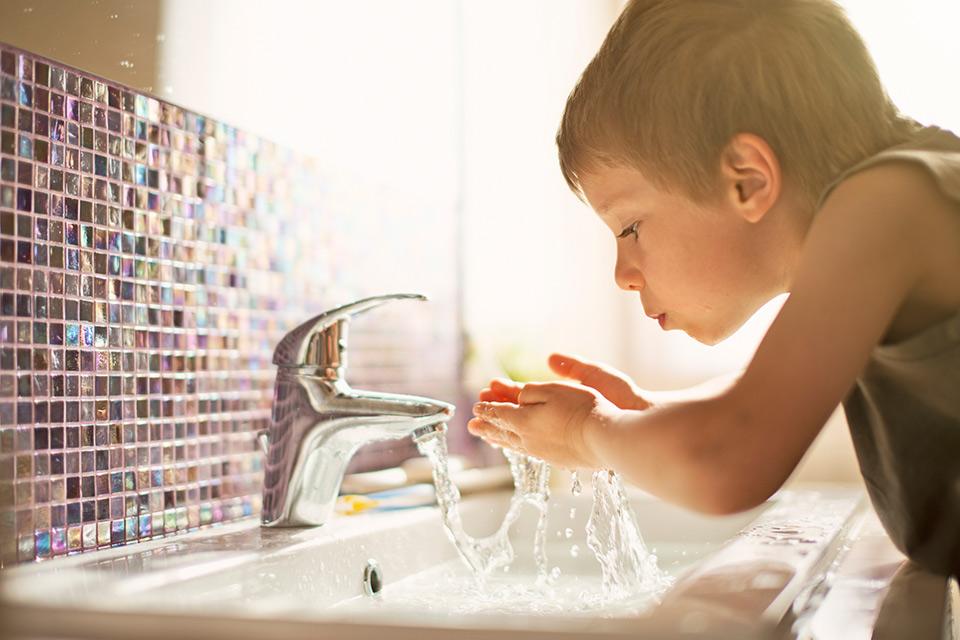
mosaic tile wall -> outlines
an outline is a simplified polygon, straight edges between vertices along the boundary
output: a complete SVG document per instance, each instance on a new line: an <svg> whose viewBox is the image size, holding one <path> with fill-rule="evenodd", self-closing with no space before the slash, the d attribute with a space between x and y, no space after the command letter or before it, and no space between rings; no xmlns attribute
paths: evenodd
<svg viewBox="0 0 960 640"><path fill-rule="evenodd" d="M2 566L158 537L255 514L260 506L261 459L253 435L269 421L273 380L272 349L283 333L314 313L368 295L400 291L427 293L430 303L397 302L358 318L352 326L347 379L355 386L458 400L461 357L456 252L457 220L453 207L424 201L321 170L315 162L210 118L0 43L0 562ZM394 443L364 451L355 466L382 466L410 453L408 445Z"/></svg>

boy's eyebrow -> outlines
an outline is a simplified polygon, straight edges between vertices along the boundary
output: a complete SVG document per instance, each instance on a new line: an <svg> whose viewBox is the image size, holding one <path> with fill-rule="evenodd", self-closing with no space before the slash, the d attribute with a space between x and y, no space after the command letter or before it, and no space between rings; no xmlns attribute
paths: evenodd
<svg viewBox="0 0 960 640"><path fill-rule="evenodd" d="M613 206L617 199L615 198L598 203L597 210L598 215L605 215L609 214L610 210Z"/></svg>
<svg viewBox="0 0 960 640"><path fill-rule="evenodd" d="M611 201L602 209L598 207L597 212L598 216L602 218L610 218L619 221L621 217L618 212L623 210L623 213L644 211L641 207L626 206L620 207L616 201Z"/></svg>
<svg viewBox="0 0 960 640"><path fill-rule="evenodd" d="M611 214L611 208L612 210L616 200L608 200L598 204L595 210L600 217L609 217Z"/></svg>
<svg viewBox="0 0 960 640"><path fill-rule="evenodd" d="M612 214L614 210L618 208L622 205L627 205L640 204L636 201L635 194L630 190L625 189L615 193L607 199L602 201L598 202L596 209L597 213L602 216L607 216Z"/></svg>

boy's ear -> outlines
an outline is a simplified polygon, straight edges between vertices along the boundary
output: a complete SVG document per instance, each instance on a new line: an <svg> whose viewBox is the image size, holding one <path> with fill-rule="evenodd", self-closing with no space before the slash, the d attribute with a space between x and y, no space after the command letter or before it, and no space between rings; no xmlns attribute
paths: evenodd
<svg viewBox="0 0 960 640"><path fill-rule="evenodd" d="M769 144L762 138L754 134L746 133L737 133L730 141L721 156L721 179L724 199L748 222L758 222L772 208L780 194L781 184L781 174L778 159Z"/></svg>

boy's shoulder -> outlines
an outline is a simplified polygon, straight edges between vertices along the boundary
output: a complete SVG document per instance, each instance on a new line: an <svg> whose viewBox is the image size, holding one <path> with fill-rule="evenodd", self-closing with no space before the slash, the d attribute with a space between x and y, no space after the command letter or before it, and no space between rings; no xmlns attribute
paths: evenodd
<svg viewBox="0 0 960 640"><path fill-rule="evenodd" d="M955 154L955 167L947 167L946 175L940 172L942 166L932 167L919 152L906 149L886 155L839 180L816 214L838 234L838 240L851 243L873 242L884 249L880 259L907 260L916 270L916 278L892 322L884 341L899 341L955 313L960 307L960 281L955 277L960 270L960 148Z"/></svg>
<svg viewBox="0 0 960 640"><path fill-rule="evenodd" d="M960 203L943 184L942 178L932 172L928 165L897 154L885 157L880 161L846 175L836 183L830 194L821 204L821 210L835 208L838 201L848 208L855 204L868 205L879 213L895 216L908 216L914 224L949 224L960 218ZM960 149L957 151L956 170L960 172ZM960 185L960 173L955 177Z"/></svg>

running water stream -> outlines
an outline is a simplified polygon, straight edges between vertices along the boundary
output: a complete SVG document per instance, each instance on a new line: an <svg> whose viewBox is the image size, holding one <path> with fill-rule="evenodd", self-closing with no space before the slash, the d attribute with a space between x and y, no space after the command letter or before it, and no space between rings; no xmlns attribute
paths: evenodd
<svg viewBox="0 0 960 640"><path fill-rule="evenodd" d="M442 431L418 441L418 448L432 463L437 499L444 527L450 539L482 588L493 571L498 569L508 570L515 556L508 534L525 503L538 511L538 522L533 539L534 557L537 570L536 585L548 588L559 576L559 569L548 571L546 541L550 467L546 462L505 449L504 454L510 464L515 489L503 522L492 536L475 539L464 530L458 507L460 499L459 491L451 480L448 469L446 435ZM655 598L671 584L672 578L658 567L656 556L648 551L637 526L635 515L627 500L621 480L614 472L604 470L595 472L592 478L593 506L586 529L586 542L600 565L602 580L602 594L579 594L597 606L640 596L651 596ZM572 494L577 497L582 490L578 474L572 473ZM572 547L571 554L575 556L579 548Z"/></svg>
<svg viewBox="0 0 960 640"><path fill-rule="evenodd" d="M439 432L434 435L418 440L419 451L431 461L437 500L446 532L464 560L479 580L484 580L493 570L507 566L513 561L514 553L509 538L509 529L519 516L522 504L529 504L539 511L539 519L534 541L535 557L539 580L547 579L547 564L545 545L550 468L547 463L509 451L505 452L511 467L515 488L506 516L497 531L491 536L484 538L473 538L464 529L458 507L460 496L459 490L450 478L447 461L448 455L445 432Z"/></svg>

